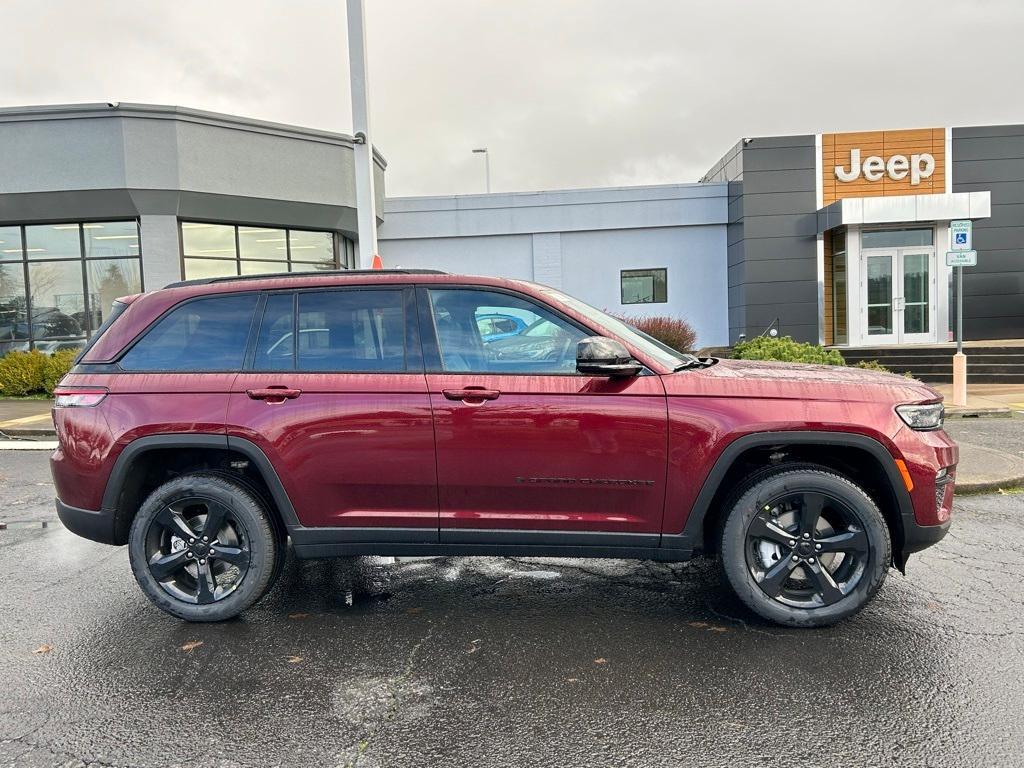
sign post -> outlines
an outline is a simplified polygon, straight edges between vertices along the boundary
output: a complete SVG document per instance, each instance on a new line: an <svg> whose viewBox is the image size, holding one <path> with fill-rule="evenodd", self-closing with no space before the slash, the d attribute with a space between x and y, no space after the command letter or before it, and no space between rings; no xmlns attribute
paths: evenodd
<svg viewBox="0 0 1024 768"><path fill-rule="evenodd" d="M966 358L963 352L963 267L977 265L977 252L972 249L973 222L969 220L955 220L950 222L951 249L946 256L947 266L955 267L957 271L957 320L956 329L957 351L953 359L953 401L955 405L967 406L967 369Z"/></svg>

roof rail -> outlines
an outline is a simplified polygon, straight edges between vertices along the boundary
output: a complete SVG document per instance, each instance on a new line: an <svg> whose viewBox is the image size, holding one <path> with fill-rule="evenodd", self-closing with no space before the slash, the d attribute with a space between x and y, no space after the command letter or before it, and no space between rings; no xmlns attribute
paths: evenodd
<svg viewBox="0 0 1024 768"><path fill-rule="evenodd" d="M332 276L340 277L360 275L429 275L448 274L444 271L429 269L384 269L368 270L339 269L311 272L281 273L269 273L250 275L213 277L179 281L165 285L164 288L171 288L228 282L256 280Z"/></svg>

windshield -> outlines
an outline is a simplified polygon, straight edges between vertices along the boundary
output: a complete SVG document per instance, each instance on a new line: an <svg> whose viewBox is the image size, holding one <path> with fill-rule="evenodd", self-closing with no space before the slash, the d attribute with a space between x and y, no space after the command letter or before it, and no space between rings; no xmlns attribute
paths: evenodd
<svg viewBox="0 0 1024 768"><path fill-rule="evenodd" d="M674 349L624 322L579 300L554 289L544 286L538 286L543 293L573 309L593 321L603 326L640 350L668 369L673 370L680 366L696 361L694 356Z"/></svg>

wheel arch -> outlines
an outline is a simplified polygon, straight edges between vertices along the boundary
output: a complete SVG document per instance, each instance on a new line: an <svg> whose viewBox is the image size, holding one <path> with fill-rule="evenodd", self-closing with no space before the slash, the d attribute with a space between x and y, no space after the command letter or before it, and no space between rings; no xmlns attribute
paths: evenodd
<svg viewBox="0 0 1024 768"><path fill-rule="evenodd" d="M107 481L102 501L102 511L114 518L114 543L123 544L127 542L129 529L139 506L154 486L154 470L158 469L163 477L169 472L222 469L235 459L243 459L248 465L232 475L252 486L264 496L269 505L279 532L282 536L298 525L297 515L279 476L265 453L252 441L220 434L188 433L147 435L128 443L118 456Z"/></svg>
<svg viewBox="0 0 1024 768"><path fill-rule="evenodd" d="M727 512L723 507L737 484L752 472L765 467L790 463L812 463L837 472L858 483L878 504L889 527L893 545L894 562L901 570L905 567L904 532L914 519L912 502L891 452L878 439L856 433L817 431L779 431L744 435L731 442L721 453L704 482L681 533L663 537L665 545L707 552L713 551L712 541Z"/></svg>

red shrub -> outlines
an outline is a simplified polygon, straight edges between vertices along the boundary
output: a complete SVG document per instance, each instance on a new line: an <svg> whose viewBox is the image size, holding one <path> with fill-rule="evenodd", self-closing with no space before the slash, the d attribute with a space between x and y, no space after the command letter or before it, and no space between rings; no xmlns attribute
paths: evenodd
<svg viewBox="0 0 1024 768"><path fill-rule="evenodd" d="M664 316L637 317L622 316L618 318L667 345L679 351L684 352L693 350L696 344L696 332L685 320Z"/></svg>

